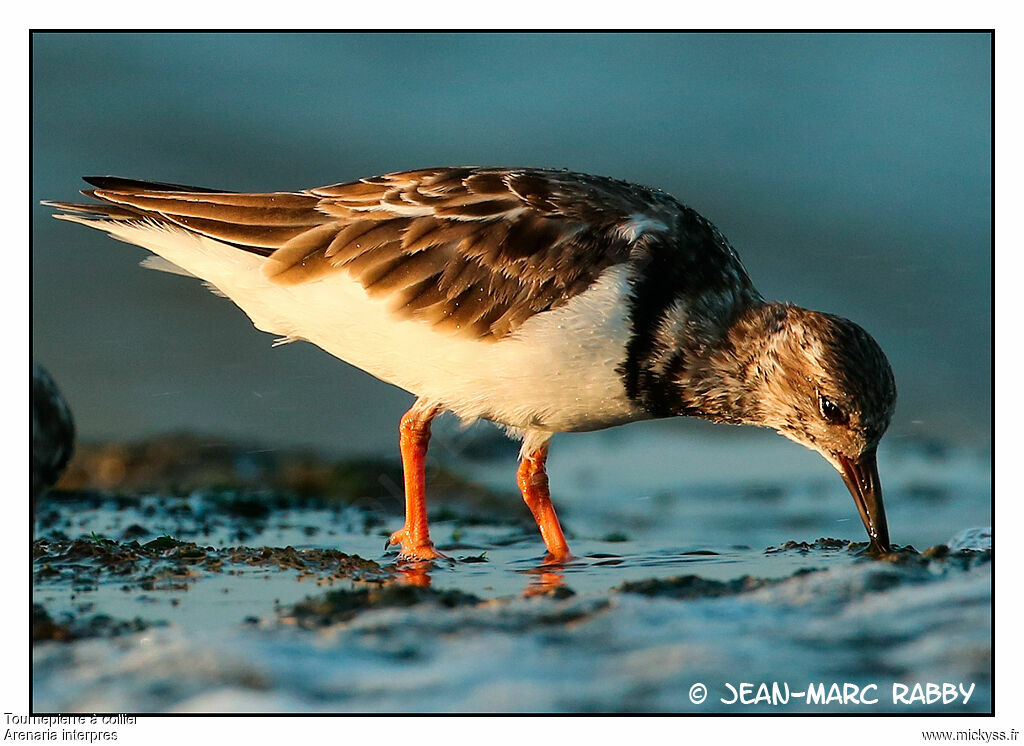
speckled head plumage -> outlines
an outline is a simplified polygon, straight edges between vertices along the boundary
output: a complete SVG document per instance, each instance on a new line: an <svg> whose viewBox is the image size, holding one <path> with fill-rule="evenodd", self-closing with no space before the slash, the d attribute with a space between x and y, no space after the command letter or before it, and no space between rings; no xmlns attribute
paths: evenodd
<svg viewBox="0 0 1024 746"><path fill-rule="evenodd" d="M757 364L761 366L761 374L754 373L753 389L757 392L757 411L764 424L826 456L840 452L854 458L874 448L888 427L895 405L896 391L893 375L887 359L876 341L858 325L842 317L785 305L772 305L764 309L761 316L764 321L762 345ZM758 344L756 336L752 336L746 344Z"/></svg>
<svg viewBox="0 0 1024 746"><path fill-rule="evenodd" d="M784 436L821 453L843 477L854 498L874 546L887 552L889 541L876 463L876 449L890 422L895 407L896 389L892 370L880 346L864 329L847 319L786 304L757 304L739 316L721 342L680 380L690 412L713 420L771 427Z"/></svg>

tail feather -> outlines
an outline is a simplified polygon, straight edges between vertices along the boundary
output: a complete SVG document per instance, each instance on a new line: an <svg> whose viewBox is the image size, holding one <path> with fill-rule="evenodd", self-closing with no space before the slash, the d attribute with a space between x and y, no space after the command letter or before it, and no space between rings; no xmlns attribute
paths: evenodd
<svg viewBox="0 0 1024 746"><path fill-rule="evenodd" d="M181 229L262 256L267 256L293 238L332 221L331 217L317 210L320 197L300 192L244 193L109 176L84 177L93 188L82 190L83 195L95 199L97 203L49 202L43 203L63 211L53 217L116 233L119 227L152 227Z"/></svg>
<svg viewBox="0 0 1024 746"><path fill-rule="evenodd" d="M113 200L97 191L157 193L185 192L211 194L234 194L226 190L197 187L162 182L142 180L113 176L89 176L82 179L95 188L82 190L81 195L99 200L95 203L80 203L44 200L41 204L61 210L68 214L55 214L54 218L83 223L87 221L96 222L134 220L140 220L146 217L148 211L119 200Z"/></svg>
<svg viewBox="0 0 1024 746"><path fill-rule="evenodd" d="M107 219L116 220L137 219L142 217L141 212L128 207L106 203L90 203L86 204L54 201L42 201L41 204L58 209L71 214L54 214L55 218L68 220L79 221L83 218L94 219Z"/></svg>
<svg viewBox="0 0 1024 746"><path fill-rule="evenodd" d="M118 191L146 191L179 192L218 193L227 194L231 191L153 181L133 179L115 176L89 176L82 179L89 184L100 189Z"/></svg>

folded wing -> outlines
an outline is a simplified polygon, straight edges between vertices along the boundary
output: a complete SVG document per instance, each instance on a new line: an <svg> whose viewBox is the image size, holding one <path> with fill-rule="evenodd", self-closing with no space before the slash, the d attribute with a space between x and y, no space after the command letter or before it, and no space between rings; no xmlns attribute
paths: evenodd
<svg viewBox="0 0 1024 746"><path fill-rule="evenodd" d="M464 167L402 172L304 191L253 194L226 192L109 177L88 178L95 189L82 192L101 201L90 205L52 203L74 215L90 215L102 220L172 225L266 257L263 273L281 285L312 282L342 271L358 281L370 296L384 299L392 312L461 334L497 340L509 334L534 314L555 308L587 289L605 268L628 260L635 244L643 234L671 232L681 206L666 194L616 180L561 171Z"/></svg>

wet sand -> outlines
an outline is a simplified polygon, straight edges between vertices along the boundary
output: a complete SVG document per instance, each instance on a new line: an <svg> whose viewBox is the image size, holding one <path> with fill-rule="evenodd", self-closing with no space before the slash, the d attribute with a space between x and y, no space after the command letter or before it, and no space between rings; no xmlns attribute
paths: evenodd
<svg viewBox="0 0 1024 746"><path fill-rule="evenodd" d="M795 712L987 712L991 707L991 539L986 524L985 461L974 456L908 447L885 469L897 551L880 561L865 555L860 526L839 485L825 497L793 467L791 483L752 485L737 468L717 485L684 483L662 492L641 475L600 485L564 474L566 527L577 560L557 568L541 565L542 544L517 496L480 484L511 465L501 448L432 472L432 536L451 561L407 564L382 551L383 539L402 522L393 491L395 463L318 461L306 455L184 439L82 449L61 490L39 501L33 552L33 709L42 712ZM786 702L726 703L741 682L777 682L799 692L816 683L878 687L878 703L869 705L791 697ZM967 703L892 703L893 683L948 682L976 685ZM672 446L640 430L607 443L617 453ZM900 542L909 518L920 532L947 531L942 540L915 547ZM708 688L707 700L695 705L689 691L698 681ZM954 525L963 509L979 518L975 526ZM814 532L838 526L848 533L818 540ZM586 504L572 498L573 486L590 494ZM562 465L586 471L583 455Z"/></svg>

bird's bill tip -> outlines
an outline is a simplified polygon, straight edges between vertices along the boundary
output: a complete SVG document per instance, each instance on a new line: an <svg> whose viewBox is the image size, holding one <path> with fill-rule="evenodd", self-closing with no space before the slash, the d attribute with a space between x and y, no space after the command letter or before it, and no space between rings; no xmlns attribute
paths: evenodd
<svg viewBox="0 0 1024 746"><path fill-rule="evenodd" d="M854 459L840 454L836 458L840 473L854 500L869 537L871 550L877 553L887 553L891 551L888 529L877 465L876 451L872 448Z"/></svg>

